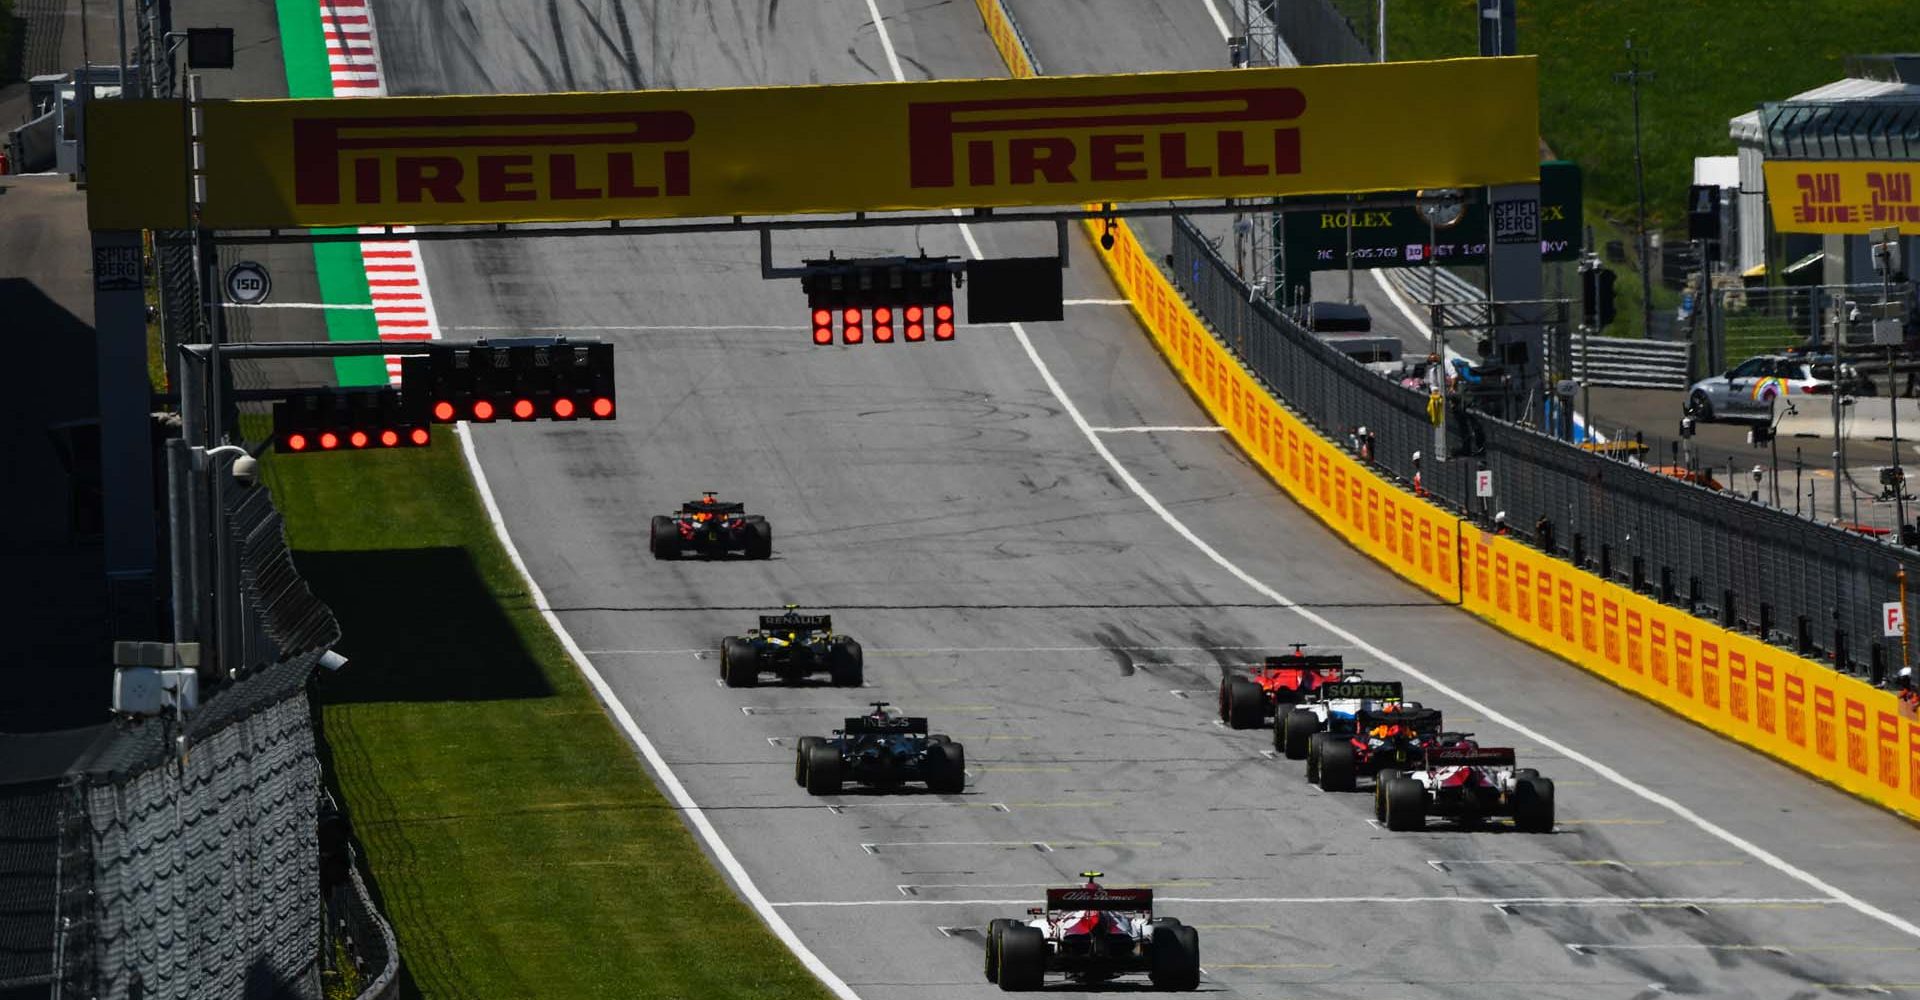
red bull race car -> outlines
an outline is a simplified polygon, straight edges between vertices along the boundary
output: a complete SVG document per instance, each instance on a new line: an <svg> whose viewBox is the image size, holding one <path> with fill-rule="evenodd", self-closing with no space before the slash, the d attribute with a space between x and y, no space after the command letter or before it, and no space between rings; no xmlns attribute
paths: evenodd
<svg viewBox="0 0 1920 1000"><path fill-rule="evenodd" d="M689 553L710 556L723 556L737 551L749 559L770 559L772 543L772 528L763 516L745 514L744 503L718 501L715 491L704 491L702 499L685 502L675 514L653 516L651 523L649 548L657 560L677 560Z"/></svg>
<svg viewBox="0 0 1920 1000"><path fill-rule="evenodd" d="M1302 652L1304 644L1295 643L1292 656L1269 656L1261 666L1249 668L1246 674L1230 674L1224 677L1219 690L1218 709L1220 720L1232 729L1259 728L1318 690L1322 685L1359 677L1357 671L1349 675L1340 655L1309 655Z"/></svg>
<svg viewBox="0 0 1920 1000"><path fill-rule="evenodd" d="M1375 818L1391 831L1423 830L1428 816L1447 816L1469 826L1493 817L1511 817L1515 828L1523 832L1550 833L1554 826L1554 783L1534 769L1516 767L1515 751L1510 748L1483 748L1462 733L1456 743L1428 750L1419 766L1401 775L1389 777L1375 785Z"/></svg>
<svg viewBox="0 0 1920 1000"><path fill-rule="evenodd" d="M1351 733L1315 732L1309 738L1305 777L1324 791L1354 791L1361 775L1378 780L1382 774L1397 775L1420 765L1428 751L1460 741L1464 736L1444 733L1441 710L1397 701L1356 712Z"/></svg>
<svg viewBox="0 0 1920 1000"><path fill-rule="evenodd" d="M1082 872L1087 882L1079 887L1047 890L1045 907L1028 910L1028 919L992 919L986 934L985 977L1005 991L1039 990L1048 973L1064 974L1070 982L1095 985L1128 974L1145 973L1154 987L1164 990L1195 990L1201 980L1198 932L1178 920L1153 916L1153 890L1146 888L1109 889L1099 884L1100 872Z"/></svg>

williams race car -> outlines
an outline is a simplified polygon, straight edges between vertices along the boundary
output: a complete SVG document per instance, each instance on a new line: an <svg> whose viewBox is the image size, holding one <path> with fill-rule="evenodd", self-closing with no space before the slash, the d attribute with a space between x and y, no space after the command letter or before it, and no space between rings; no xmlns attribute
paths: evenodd
<svg viewBox="0 0 1920 1000"><path fill-rule="evenodd" d="M1516 768L1513 748L1482 748L1464 735L1450 745L1429 750L1420 766L1401 776L1389 777L1375 785L1375 818L1392 831L1422 830L1428 816L1449 816L1470 825L1495 816L1512 816L1515 828L1523 832L1550 833L1554 825L1554 784L1531 768Z"/></svg>
<svg viewBox="0 0 1920 1000"><path fill-rule="evenodd" d="M1273 730L1274 748L1289 759L1302 760L1307 757L1312 734L1322 732L1351 735L1355 730L1355 716L1362 711L1377 713L1388 704L1400 704L1404 695L1401 682L1370 681L1350 678L1321 685L1315 692L1276 717Z"/></svg>
<svg viewBox="0 0 1920 1000"><path fill-rule="evenodd" d="M1325 791L1355 791L1358 778L1399 774L1420 765L1426 751L1458 740L1455 734L1443 734L1443 714L1437 709L1388 702L1377 710L1363 710L1355 714L1352 734L1321 732L1310 735L1306 765L1306 779Z"/></svg>
<svg viewBox="0 0 1920 1000"><path fill-rule="evenodd" d="M721 643L720 676L727 687L754 687L763 673L773 673L789 684L818 673L827 673L835 686L859 687L863 682L863 655L861 645L849 636L833 634L831 615L800 614L790 605L784 615L760 615L758 627L742 635L725 638Z"/></svg>
<svg viewBox="0 0 1920 1000"><path fill-rule="evenodd" d="M1262 666L1250 668L1246 674L1231 674L1224 677L1219 690L1218 709L1220 720L1233 729L1259 728L1326 684L1359 677L1358 671L1348 674L1339 655L1307 655L1302 652L1303 644L1294 644L1293 656L1268 656Z"/></svg>
<svg viewBox="0 0 1920 1000"><path fill-rule="evenodd" d="M770 559L772 543L772 528L763 516L745 514L745 504L718 501L714 491L705 491L702 499L685 502L675 514L654 516L651 521L650 550L657 560L675 560L688 553L715 556L737 551L752 559Z"/></svg>
<svg viewBox="0 0 1920 1000"><path fill-rule="evenodd" d="M1165 990L1195 990L1200 978L1198 931L1174 919L1153 917L1151 888L1107 889L1095 881L1102 873L1082 872L1088 881L1081 887L1047 890L1045 907L1028 910L1028 919L993 919L986 934L985 977L1005 991L1039 990L1047 973L1064 973L1070 981L1097 984L1130 973L1146 973L1155 987Z"/></svg>
<svg viewBox="0 0 1920 1000"><path fill-rule="evenodd" d="M798 740L795 770L796 782L813 795L837 794L847 782L890 788L910 782L924 782L932 792L954 794L964 791L965 773L964 746L943 735L929 735L927 718L890 715L887 702L874 702L872 712L865 716L845 718L843 728L826 738L807 736Z"/></svg>

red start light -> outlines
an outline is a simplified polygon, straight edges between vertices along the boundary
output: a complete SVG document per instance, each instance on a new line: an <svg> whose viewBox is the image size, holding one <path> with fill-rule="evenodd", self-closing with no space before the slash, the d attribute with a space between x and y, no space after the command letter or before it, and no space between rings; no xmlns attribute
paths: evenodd
<svg viewBox="0 0 1920 1000"><path fill-rule="evenodd" d="M592 402L592 411L595 417L605 418L612 416L614 409L614 403L612 399L605 397L599 397Z"/></svg>
<svg viewBox="0 0 1920 1000"><path fill-rule="evenodd" d="M831 345L833 338L833 333L830 326L822 326L814 329L813 338L815 345Z"/></svg>
<svg viewBox="0 0 1920 1000"><path fill-rule="evenodd" d="M380 443L385 447L394 447L399 443L400 439L399 434L393 429L383 430L380 434Z"/></svg>
<svg viewBox="0 0 1920 1000"><path fill-rule="evenodd" d="M434 420L442 422L452 422L455 418L456 410L451 402L443 400L435 403L433 410Z"/></svg>
<svg viewBox="0 0 1920 1000"><path fill-rule="evenodd" d="M848 324L843 327L842 334L842 341L846 344L854 344L861 343L863 339L862 327L857 324Z"/></svg>
<svg viewBox="0 0 1920 1000"><path fill-rule="evenodd" d="M892 326L883 324L875 327L874 334L874 341L880 343L889 343L893 341L894 337L894 331Z"/></svg>
<svg viewBox="0 0 1920 1000"><path fill-rule="evenodd" d="M304 435L295 433L289 436L287 440L288 447L291 451L298 452L306 450L309 445L309 441Z"/></svg>
<svg viewBox="0 0 1920 1000"><path fill-rule="evenodd" d="M430 432L424 428L416 428L412 430L410 435L412 443L417 446L425 446L429 444L430 440Z"/></svg>
<svg viewBox="0 0 1920 1000"><path fill-rule="evenodd" d="M485 399L474 402L473 413L475 419L484 421L493 419L496 410L491 402Z"/></svg>
<svg viewBox="0 0 1920 1000"><path fill-rule="evenodd" d="M917 305L913 305L908 307L905 311L905 317L908 322L917 324L921 322L923 318L923 308Z"/></svg>
<svg viewBox="0 0 1920 1000"><path fill-rule="evenodd" d="M515 402L512 411L516 420L528 420L534 416L535 408L532 400L520 399Z"/></svg>
<svg viewBox="0 0 1920 1000"><path fill-rule="evenodd" d="M954 325L948 322L939 322L935 328L934 335L936 340L944 341L953 339L954 335Z"/></svg>
<svg viewBox="0 0 1920 1000"><path fill-rule="evenodd" d="M363 431L356 430L350 433L349 441L352 447L357 449L366 447L369 441L368 435Z"/></svg>
<svg viewBox="0 0 1920 1000"><path fill-rule="evenodd" d="M846 325L859 325L862 321L862 310L855 308L849 308L843 311L843 320Z"/></svg>
<svg viewBox="0 0 1920 1000"><path fill-rule="evenodd" d="M918 342L923 340L925 335L924 328L920 323L912 322L906 327L905 334L906 339L911 342Z"/></svg>
<svg viewBox="0 0 1920 1000"><path fill-rule="evenodd" d="M830 325L832 321L832 314L830 310L824 309L818 309L813 311L812 316L813 325L817 327Z"/></svg>
<svg viewBox="0 0 1920 1000"><path fill-rule="evenodd" d="M338 436L331 432L323 432L319 438L320 447L324 450L331 450L338 447L339 441Z"/></svg>
<svg viewBox="0 0 1920 1000"><path fill-rule="evenodd" d="M941 304L935 307L935 318L942 322L947 322L953 320L954 312L952 306L947 304Z"/></svg>
<svg viewBox="0 0 1920 1000"><path fill-rule="evenodd" d="M554 402L553 409L554 416L564 419L574 417L577 408L571 399L561 397Z"/></svg>
<svg viewBox="0 0 1920 1000"><path fill-rule="evenodd" d="M890 324L893 319L891 309L886 307L879 307L874 310L874 320L876 324Z"/></svg>

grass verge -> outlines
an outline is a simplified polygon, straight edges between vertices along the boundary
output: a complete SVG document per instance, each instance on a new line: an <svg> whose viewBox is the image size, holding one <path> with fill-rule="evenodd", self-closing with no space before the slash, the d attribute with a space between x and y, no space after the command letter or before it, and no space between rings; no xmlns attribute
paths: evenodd
<svg viewBox="0 0 1920 1000"><path fill-rule="evenodd" d="M426 997L810 998L827 995L721 878L607 716L542 619L491 529L452 434L437 428L433 447L416 451L271 458L264 475L284 513L300 570L342 621L347 668L316 680L330 780L341 794L400 945L409 994Z"/></svg>

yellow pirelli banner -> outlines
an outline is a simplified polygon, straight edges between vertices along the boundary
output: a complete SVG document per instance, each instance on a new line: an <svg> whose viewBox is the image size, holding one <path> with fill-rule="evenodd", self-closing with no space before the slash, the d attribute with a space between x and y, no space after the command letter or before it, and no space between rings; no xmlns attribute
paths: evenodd
<svg viewBox="0 0 1920 1000"><path fill-rule="evenodd" d="M1763 166L1775 230L1782 232L1864 235L1873 228L1897 227L1905 234L1920 234L1920 163L1883 161L1793 161L1769 160Z"/></svg>
<svg viewBox="0 0 1920 1000"><path fill-rule="evenodd" d="M225 229L359 225L536 222L1042 205L1308 194L1523 182L1537 177L1536 62L1523 58L1072 77L620 93L211 102L204 109L209 226ZM137 182L93 189L103 212L125 218L155 194ZM99 141L93 162L140 159L146 150Z"/></svg>

